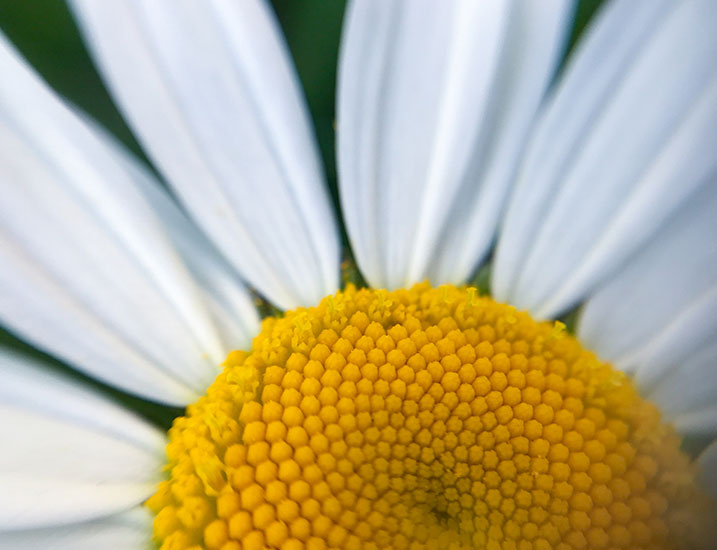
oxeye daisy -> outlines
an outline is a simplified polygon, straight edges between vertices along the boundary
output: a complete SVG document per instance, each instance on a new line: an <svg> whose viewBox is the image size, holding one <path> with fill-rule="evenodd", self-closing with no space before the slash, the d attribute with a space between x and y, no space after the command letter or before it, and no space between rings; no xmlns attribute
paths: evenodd
<svg viewBox="0 0 717 550"><path fill-rule="evenodd" d="M341 46L336 125L341 217L332 209L301 91L275 20L263 1L69 1L70 5L110 91L154 167L153 173L96 124L54 94L0 35L0 320L12 333L88 376L132 395L183 410L166 434L90 385L7 349L0 354L0 548L216 550L435 549L711 548L716 538L717 444L687 451L681 443L686 435L710 442L717 428L717 181L717 4L712 1L614 0L605 5L556 77L575 9L568 0L499 2L355 1L347 9ZM340 281L341 218L364 285ZM261 295L273 313L262 320L249 289ZM475 288L479 268L491 282ZM571 311L571 331L561 320Z"/></svg>

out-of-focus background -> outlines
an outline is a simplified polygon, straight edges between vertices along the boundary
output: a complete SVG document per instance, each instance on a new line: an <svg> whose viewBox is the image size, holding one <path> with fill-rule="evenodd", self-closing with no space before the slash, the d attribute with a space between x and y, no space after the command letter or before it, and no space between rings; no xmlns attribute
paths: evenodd
<svg viewBox="0 0 717 550"><path fill-rule="evenodd" d="M146 158L112 102L85 49L77 28L64 0L0 0L0 28L53 88L105 126L140 157ZM295 62L314 122L316 135L324 161L328 183L337 205L334 129L334 114L336 67L345 0L271 0ZM94 381L85 381L128 406L166 429L181 411L166 408L119 392ZM604 0L578 0L575 21L566 57L584 29ZM0 345L18 349L25 353L44 358L48 365L76 377L86 378L16 339L0 326ZM0 86L11 85L0 74ZM391 1L387 0L355 0L360 1ZM101 1L125 1L121 0L96 0Z"/></svg>

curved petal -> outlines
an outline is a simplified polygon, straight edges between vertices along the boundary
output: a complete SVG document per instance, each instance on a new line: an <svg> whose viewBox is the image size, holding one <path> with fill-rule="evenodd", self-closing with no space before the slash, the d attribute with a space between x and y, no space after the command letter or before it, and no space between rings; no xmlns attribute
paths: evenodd
<svg viewBox="0 0 717 550"><path fill-rule="evenodd" d="M193 401L213 379L228 350L222 344L196 284L172 244L167 230L191 235L191 227L176 220L162 221L144 194L157 184L137 175L137 165L104 136L82 122L31 71L4 38L0 37L0 71L10 85L0 88L0 270L0 319L15 333L91 375L123 389L159 401L180 405ZM171 209L168 198L155 190L153 202ZM222 272L220 261L208 262L205 269Z"/></svg>
<svg viewBox="0 0 717 550"><path fill-rule="evenodd" d="M150 547L152 532L152 517L150 511L140 506L129 511L90 521L54 527L28 529L5 532L0 531L0 548L11 548L15 550L94 550L98 549L109 550L138 550Z"/></svg>
<svg viewBox="0 0 717 550"><path fill-rule="evenodd" d="M668 418L672 419L681 433L697 432L717 435L717 407L714 402L717 391L717 343L711 343L690 355L683 363L676 365L661 379L657 383L654 389L647 394L648 398L659 405L660 409Z"/></svg>
<svg viewBox="0 0 717 550"><path fill-rule="evenodd" d="M396 288L430 277L436 282L461 282L468 277L489 247L509 183L528 129L559 58L573 3L561 0L538 4L530 2L433 2L427 1L353 2L348 10L341 52L338 97L338 154L341 200L348 231L360 268L372 286Z"/></svg>
<svg viewBox="0 0 717 550"><path fill-rule="evenodd" d="M703 486L716 500L717 498L717 440L715 440L701 453L698 459L698 463L701 474L700 478Z"/></svg>
<svg viewBox="0 0 717 550"><path fill-rule="evenodd" d="M0 531L61 525L98 518L125 510L140 503L153 493L162 476L163 448L166 442L162 434L137 417L79 383L44 368L41 364L6 350L0 350L0 417L0 440L4 443L0 458Z"/></svg>
<svg viewBox="0 0 717 550"><path fill-rule="evenodd" d="M575 304L645 244L665 221L702 187L709 184L717 165L717 64L717 36L714 32L717 4L709 0L689 2L618 0L607 6L575 54L532 136L498 244L492 278L495 297L530 310L539 317L550 317Z"/></svg>
<svg viewBox="0 0 717 550"><path fill-rule="evenodd" d="M167 229L173 244L182 257L198 285L204 301L221 339L225 350L244 349L249 347L253 338L259 331L259 317L253 302L246 288L236 275L233 269L215 249L213 245L160 186L146 167L141 164L117 143L115 145L118 155L124 159L127 169ZM113 138L106 134L108 142Z"/></svg>
<svg viewBox="0 0 717 550"><path fill-rule="evenodd" d="M705 410L714 405L714 397L717 393L717 372L714 367L717 356L714 338L717 331L717 219L717 178L716 172L711 179L662 229L648 245L589 299L581 312L576 330L581 340L623 370L634 372L636 382L645 394L660 405L662 409L687 431L712 429L717 434L717 414Z"/></svg>
<svg viewBox="0 0 717 550"><path fill-rule="evenodd" d="M577 333L582 341L622 369L647 374L647 369L660 370L653 361L678 363L690 353L698 350L700 341L709 342L710 330L714 330L717 318L711 305L717 297L717 240L717 172L710 182L666 224L650 243L619 272L589 298L582 310L577 325ZM668 350L659 341L671 341L669 354L660 359L658 355Z"/></svg>
<svg viewBox="0 0 717 550"><path fill-rule="evenodd" d="M176 192L190 214L237 270L255 287L282 308L313 304L338 287L338 237L300 89L275 22L266 5L258 0L236 2L152 1L102 2L75 0L71 3L96 60L116 100L151 158Z"/></svg>

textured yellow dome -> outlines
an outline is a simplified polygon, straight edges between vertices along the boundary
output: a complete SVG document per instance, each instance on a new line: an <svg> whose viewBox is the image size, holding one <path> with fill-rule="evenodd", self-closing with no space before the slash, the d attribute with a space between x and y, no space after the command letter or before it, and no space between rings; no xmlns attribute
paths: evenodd
<svg viewBox="0 0 717 550"><path fill-rule="evenodd" d="M709 540L710 501L697 490L690 460L679 451L680 440L652 405L641 399L628 379L584 349L557 324L537 323L526 313L477 295L475 288L431 287L425 284L394 292L349 288L320 302L319 307L288 312L284 317L266 319L251 351L230 354L220 375L204 397L173 424L167 449L169 477L147 504L155 513L154 538L163 550L202 549L236 550L403 549L452 549L693 548Z"/></svg>

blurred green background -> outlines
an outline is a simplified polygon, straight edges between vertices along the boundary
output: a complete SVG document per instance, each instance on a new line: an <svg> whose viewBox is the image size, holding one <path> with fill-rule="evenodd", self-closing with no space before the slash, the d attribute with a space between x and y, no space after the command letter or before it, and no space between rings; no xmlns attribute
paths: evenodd
<svg viewBox="0 0 717 550"><path fill-rule="evenodd" d="M0 0L0 28L55 90L98 120L138 155L144 158L140 148L115 107L91 62L72 18L63 0ZM341 25L345 7L345 0L271 0L279 21L283 29L305 91L325 165L328 182L337 205L333 126L336 71ZM132 408L165 429L181 411L160 406L123 394L94 381L86 380L91 385ZM585 27L604 0L579 0L575 20L567 54ZM46 359L49 366L79 378L85 378L20 341L0 328L0 344ZM0 85L12 85L3 79L0 74Z"/></svg>

